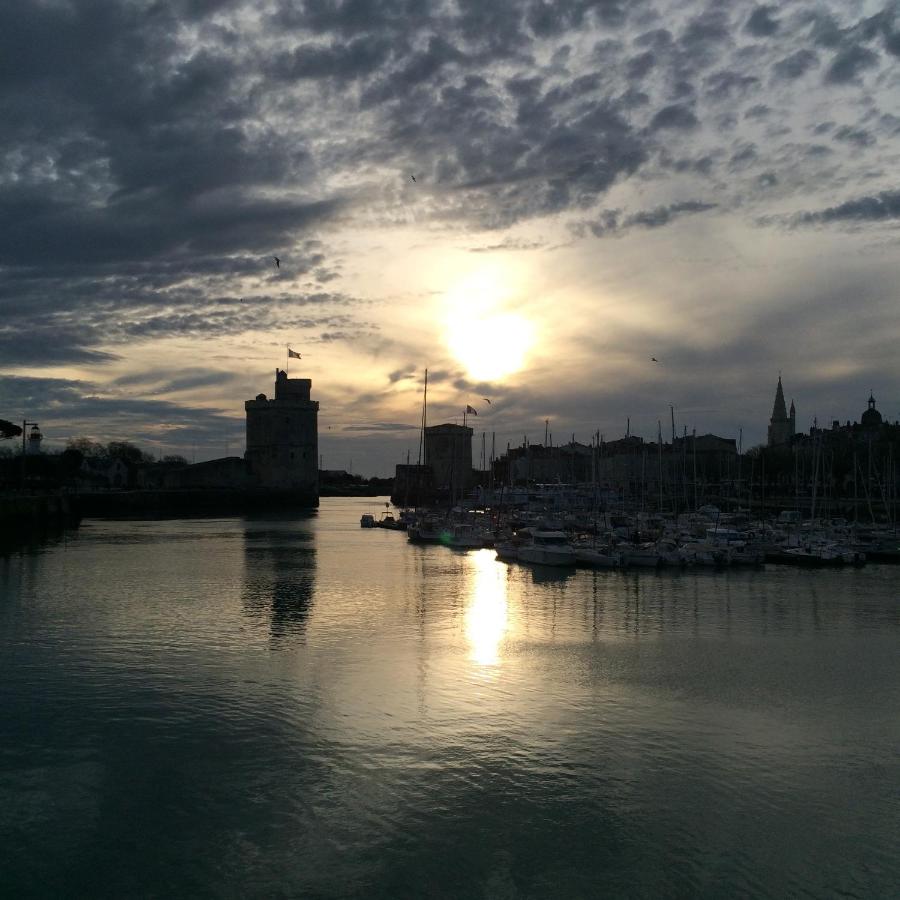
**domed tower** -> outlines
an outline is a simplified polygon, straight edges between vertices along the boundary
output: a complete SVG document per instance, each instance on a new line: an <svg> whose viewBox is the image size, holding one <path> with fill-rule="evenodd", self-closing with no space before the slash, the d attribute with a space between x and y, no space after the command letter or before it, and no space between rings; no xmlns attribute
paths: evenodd
<svg viewBox="0 0 900 900"><path fill-rule="evenodd" d="M870 392L867 409L862 413L860 421L864 428L873 430L877 429L881 426L883 421L881 413L875 407L875 400L874 395Z"/></svg>
<svg viewBox="0 0 900 900"><path fill-rule="evenodd" d="M37 456L41 454L41 444L43 436L37 424L33 424L31 429L27 436L26 449L25 453L29 456Z"/></svg>

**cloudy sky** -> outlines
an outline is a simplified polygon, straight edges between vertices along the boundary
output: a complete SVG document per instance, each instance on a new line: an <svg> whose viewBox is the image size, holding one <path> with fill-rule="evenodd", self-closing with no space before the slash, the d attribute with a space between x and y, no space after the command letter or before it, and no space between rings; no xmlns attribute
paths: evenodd
<svg viewBox="0 0 900 900"><path fill-rule="evenodd" d="M655 0L255 0L22 0L0 6L0 418L38 420L51 446L77 436L132 440L149 450L206 458L243 452L243 401L271 388L288 344L303 354L290 373L313 378L325 466L375 475L417 451L422 372L429 367L430 422L454 421L468 402L497 443L542 439L547 417L556 440L632 430L651 439L673 404L678 425L744 439L744 447L763 441L779 370L803 429L817 420L857 418L871 389L889 418L900 417L900 287L900 2L786 0L776 6Z"/></svg>

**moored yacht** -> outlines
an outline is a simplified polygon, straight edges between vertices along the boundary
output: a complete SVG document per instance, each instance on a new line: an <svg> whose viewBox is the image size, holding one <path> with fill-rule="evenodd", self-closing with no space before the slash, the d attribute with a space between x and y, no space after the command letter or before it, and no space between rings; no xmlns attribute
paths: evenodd
<svg viewBox="0 0 900 900"><path fill-rule="evenodd" d="M517 559L521 562L554 566L574 566L577 561L576 554L565 533L560 531L540 530L536 529L532 535L532 540L519 548Z"/></svg>

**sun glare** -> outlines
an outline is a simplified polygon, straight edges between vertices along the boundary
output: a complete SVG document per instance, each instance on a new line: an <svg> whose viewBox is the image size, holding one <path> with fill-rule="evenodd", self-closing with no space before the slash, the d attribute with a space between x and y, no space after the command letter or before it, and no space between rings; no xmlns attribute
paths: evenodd
<svg viewBox="0 0 900 900"><path fill-rule="evenodd" d="M500 659L500 646L507 629L508 609L505 576L505 567L497 563L494 553L488 550L481 550L469 557L474 563L474 575L472 593L466 615L466 632L470 645L470 657L473 662L483 667L496 666Z"/></svg>
<svg viewBox="0 0 900 900"><path fill-rule="evenodd" d="M446 342L451 352L466 369L469 377L481 381L495 381L521 370L525 365L528 353L534 341L534 325L521 314L504 311L510 302L514 287L514 280L510 272L497 267L481 269L460 280L447 294Z"/></svg>

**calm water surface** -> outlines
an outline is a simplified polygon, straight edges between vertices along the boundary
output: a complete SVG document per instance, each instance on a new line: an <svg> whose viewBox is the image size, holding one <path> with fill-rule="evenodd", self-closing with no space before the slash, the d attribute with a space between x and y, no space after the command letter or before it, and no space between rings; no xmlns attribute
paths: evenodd
<svg viewBox="0 0 900 900"><path fill-rule="evenodd" d="M303 518L85 523L73 540L0 560L0 895L12 897L721 897L726 896L897 897L900 893L900 570L875 566L847 572L605 573L546 574L498 562L491 551L467 553L409 545L402 534L359 529L359 516L375 503L325 499L318 514Z"/></svg>

